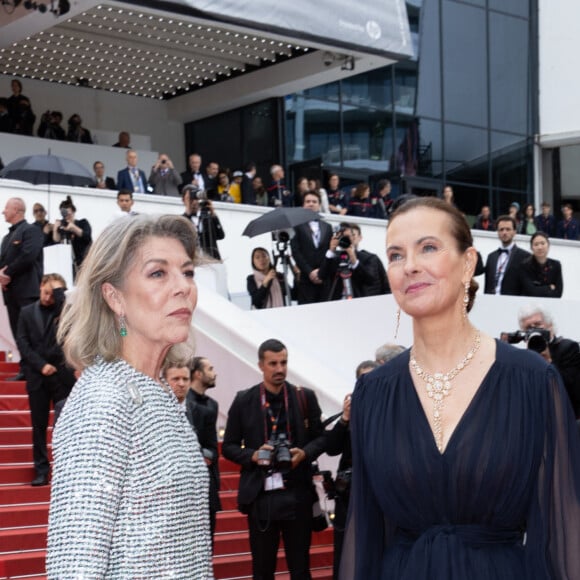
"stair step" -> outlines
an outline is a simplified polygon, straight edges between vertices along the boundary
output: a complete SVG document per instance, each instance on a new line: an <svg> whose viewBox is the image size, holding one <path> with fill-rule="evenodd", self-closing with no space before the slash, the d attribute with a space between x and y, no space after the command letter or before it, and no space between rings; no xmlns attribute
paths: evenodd
<svg viewBox="0 0 580 580"><path fill-rule="evenodd" d="M27 394L4 394L4 392L0 398L0 410L12 410L10 411L19 410L24 410L29 412L29 400Z"/></svg>
<svg viewBox="0 0 580 580"><path fill-rule="evenodd" d="M35 478L35 472L32 463L27 463L25 464L14 464L12 465L8 464L0 465L0 485L9 484L7 485L24 484L29 484Z"/></svg>
<svg viewBox="0 0 580 580"><path fill-rule="evenodd" d="M0 578L14 578L20 576L45 574L45 568L46 550L38 550L40 551L29 552L25 554L10 554L0 555Z"/></svg>
<svg viewBox="0 0 580 580"><path fill-rule="evenodd" d="M4 410L0 412L0 424L3 428L22 427L31 427L31 419L29 410L18 410L10 411ZM51 415L54 413L51 409ZM50 422L52 425L52 420Z"/></svg>
<svg viewBox="0 0 580 580"><path fill-rule="evenodd" d="M1 396L8 395L26 395L26 384L21 381L10 381L2 380L6 377L0 376L0 392Z"/></svg>
<svg viewBox="0 0 580 580"><path fill-rule="evenodd" d="M50 498L50 485L44 486L33 487L29 484L22 485L12 485L0 486L0 505L5 506L19 504L49 502Z"/></svg>
<svg viewBox="0 0 580 580"><path fill-rule="evenodd" d="M47 535L47 526L40 526L38 527L19 528L7 530L0 530L0 553L25 551L38 550L46 549Z"/></svg>
<svg viewBox="0 0 580 580"><path fill-rule="evenodd" d="M6 428L0 427L0 446L25 445L32 445L32 427L18 427ZM52 427L49 427L47 431L47 443L52 443Z"/></svg>
<svg viewBox="0 0 580 580"><path fill-rule="evenodd" d="M39 503L37 504L7 506L0 506L0 519L3 528L17 528L22 527L48 525L48 503Z"/></svg>
<svg viewBox="0 0 580 580"><path fill-rule="evenodd" d="M11 463L28 463L33 462L33 450L29 443L28 445L12 445L8 446L4 445L0 445L0 464ZM49 459L52 463L52 444L47 444Z"/></svg>

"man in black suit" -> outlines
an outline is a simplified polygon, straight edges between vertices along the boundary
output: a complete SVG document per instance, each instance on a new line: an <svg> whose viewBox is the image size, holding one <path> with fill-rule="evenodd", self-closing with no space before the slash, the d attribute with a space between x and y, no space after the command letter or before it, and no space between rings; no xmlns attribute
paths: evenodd
<svg viewBox="0 0 580 580"><path fill-rule="evenodd" d="M518 320L520 328L523 332L528 332L532 329L544 329L549 331L550 335L549 341L545 344L540 340L535 343L534 347L541 345L536 350L546 347L540 354L550 363L556 367L560 374L569 397L576 419L580 419L580 346L578 342L555 335L553 318L548 310L536 304L530 304L521 308L518 313Z"/></svg>
<svg viewBox="0 0 580 580"><path fill-rule="evenodd" d="M66 282L60 274L47 274L42 277L39 300L21 309L18 326L17 343L21 358L21 365L26 381L33 431L33 457L36 476L31 484L34 486L47 485L50 466L47 451L46 435L49 422L51 401L55 408L54 421L55 425L61 409L75 382L74 371L65 364L64 355L56 337L58 323L65 301Z"/></svg>
<svg viewBox="0 0 580 580"><path fill-rule="evenodd" d="M310 580L309 552L311 541L312 508L315 497L312 481L311 464L324 449L325 437L321 422L321 412L314 391L294 386L286 381L288 357L286 347L277 339L269 339L259 346L259 365L264 381L246 390L238 392L229 410L222 451L224 456L242 467L238 495L238 506L241 512L248 515L254 579L273 580L275 574L278 546L282 534L288 568L293 580Z"/></svg>
<svg viewBox="0 0 580 580"><path fill-rule="evenodd" d="M206 255L216 260L221 260L221 256L216 242L225 238L225 234L220 221L214 209L212 201L207 199L198 200L197 193L200 191L194 186L190 185L184 187L181 193L185 211L182 215L191 220L197 230L199 246L202 252Z"/></svg>
<svg viewBox="0 0 580 580"><path fill-rule="evenodd" d="M525 259L529 257L530 253L518 247L513 240L516 234L517 225L514 218L504 214L497 219L496 224L497 235L501 242L501 247L488 255L485 267L485 293L490 294L513 295L522 295L521 282L519 276L519 266Z"/></svg>
<svg viewBox="0 0 580 580"><path fill-rule="evenodd" d="M112 177L106 176L104 163L100 161L95 161L93 165L94 172L95 176L95 184L90 186L99 189L116 190L116 185L114 180ZM129 191L133 191L132 187Z"/></svg>
<svg viewBox="0 0 580 580"><path fill-rule="evenodd" d="M253 185L253 180L256 175L257 170L255 162L250 162L246 164L244 174L242 178L241 189L242 204L256 205L256 197Z"/></svg>
<svg viewBox="0 0 580 580"><path fill-rule="evenodd" d="M312 221L294 228L295 234L291 241L292 254L300 272L300 277L298 285L298 304L304 304L321 302L329 300L331 284L328 280L324 280L319 277L319 271L329 247L332 236L332 229L330 225L322 220L315 219ZM320 193L313 191L309 191L304 194L302 206L315 212L320 212Z"/></svg>
<svg viewBox="0 0 580 580"><path fill-rule="evenodd" d="M216 525L216 513L222 509L219 493L220 484L218 446L216 425L219 409L217 401L205 394L207 390L215 388L217 375L211 362L206 357L195 357L191 363L190 372L190 387L186 399L186 413L189 420L195 429L210 476L209 501L211 533L213 538Z"/></svg>
<svg viewBox="0 0 580 580"><path fill-rule="evenodd" d="M195 153L188 156L188 168L185 172L181 173L182 184L183 188L188 185L192 185L202 191L206 189L205 176L202 171L201 167L202 159L200 155Z"/></svg>
<svg viewBox="0 0 580 580"><path fill-rule="evenodd" d="M3 291L4 302L7 308L11 330L16 340L18 325L18 319L21 308L37 300L39 296L39 287L43 271L43 247L44 237L41 229L26 222L24 218L26 209L24 201L20 198L9 198L6 203L3 213L6 221L11 225L0 247L0 285Z"/></svg>

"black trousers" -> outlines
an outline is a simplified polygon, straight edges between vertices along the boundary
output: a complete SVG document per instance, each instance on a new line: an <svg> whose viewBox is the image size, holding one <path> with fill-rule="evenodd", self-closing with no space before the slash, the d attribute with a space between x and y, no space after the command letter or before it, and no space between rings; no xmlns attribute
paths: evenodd
<svg viewBox="0 0 580 580"><path fill-rule="evenodd" d="M18 298L13 296L7 297L5 293L4 297L10 325L14 340L16 340L18 327L18 321L21 309L25 306L38 300L38 297L34 298Z"/></svg>
<svg viewBox="0 0 580 580"><path fill-rule="evenodd" d="M49 425L50 409L51 401L55 407L54 422L55 425L64 401L59 393L60 389L53 380L45 380L40 387L28 392L33 434L33 457L35 470L37 475L48 475L50 467L47 449L47 430Z"/></svg>
<svg viewBox="0 0 580 580"><path fill-rule="evenodd" d="M348 509L348 496L344 496L340 495L335 498L335 517L333 521L334 549L333 574L333 579L338 580L339 574L340 562L342 553Z"/></svg>
<svg viewBox="0 0 580 580"><path fill-rule="evenodd" d="M263 521L257 519L252 512L248 517L252 557L253 575L253 580L274 580L280 537L283 538L286 560L290 574L291 580L311 580L309 551L311 543L312 500L306 500L295 504L295 518L291 519Z"/></svg>

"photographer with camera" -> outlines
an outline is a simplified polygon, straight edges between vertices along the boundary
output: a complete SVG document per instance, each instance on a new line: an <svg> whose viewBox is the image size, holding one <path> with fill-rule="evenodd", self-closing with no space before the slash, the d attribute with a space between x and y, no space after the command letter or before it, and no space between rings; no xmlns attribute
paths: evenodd
<svg viewBox="0 0 580 580"><path fill-rule="evenodd" d="M53 241L57 243L70 244L72 247L74 276L75 278L92 242L91 229L89 222L85 219L75 220L76 212L76 208L72 201L72 197L68 196L65 200L60 203L59 208L62 220L56 219L53 228Z"/></svg>
<svg viewBox="0 0 580 580"><path fill-rule="evenodd" d="M154 166L152 167L148 181L153 190L152 194L167 196L179 197L179 187L182 182L182 178L175 168L170 158L165 154L160 154Z"/></svg>
<svg viewBox="0 0 580 580"><path fill-rule="evenodd" d="M515 332L501 332L501 340L513 344L525 341L528 349L532 350L538 353L548 362L554 365L560 374L572 405L576 419L580 419L580 347L577 341L556 336L552 316L546 309L538 305L531 304L521 308L518 314L520 330Z"/></svg>
<svg viewBox="0 0 580 580"><path fill-rule="evenodd" d="M217 245L217 241L225 238L225 233L215 212L212 201L207 198L205 191L200 189L194 185L186 185L183 189L181 193L185 211L182 215L190 220L196 228L198 233L198 244L203 254L217 260L222 260Z"/></svg>
<svg viewBox="0 0 580 580"><path fill-rule="evenodd" d="M385 269L377 255L363 250L358 250L358 244L362 238L359 225L342 222L330 241L329 248L320 269L319 275L322 280L333 280L328 298L332 300L346 299L384 294L390 292Z"/></svg>
<svg viewBox="0 0 580 580"><path fill-rule="evenodd" d="M324 450L325 438L321 423L321 412L316 396L312 390L295 386L286 381L288 358L286 346L276 339L269 339L260 345L258 352L259 360L258 364L263 376L262 382L237 394L229 410L222 450L224 457L242 466L238 495L238 509L248 516L252 557L253 577L265 580L274 580L280 535L283 539L287 564L292 580L307 580L311 579L309 559L314 501L316 497L312 482L311 464Z"/></svg>

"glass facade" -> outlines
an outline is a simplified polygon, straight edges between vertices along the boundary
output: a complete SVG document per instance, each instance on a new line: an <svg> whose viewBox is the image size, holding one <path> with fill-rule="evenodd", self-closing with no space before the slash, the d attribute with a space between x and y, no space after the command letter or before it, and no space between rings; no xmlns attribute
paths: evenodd
<svg viewBox="0 0 580 580"><path fill-rule="evenodd" d="M325 167L348 175L349 171L365 171L369 174L388 173L396 182L400 177L406 190L435 194L448 182L454 187L456 202L467 214L476 215L483 203L490 203L494 215L503 213L512 201L532 201L532 139L536 126L537 113L533 93L537 90L533 0L416 0L407 5L412 35L417 47L417 58L289 96L285 100L286 161L288 165L320 157Z"/></svg>

